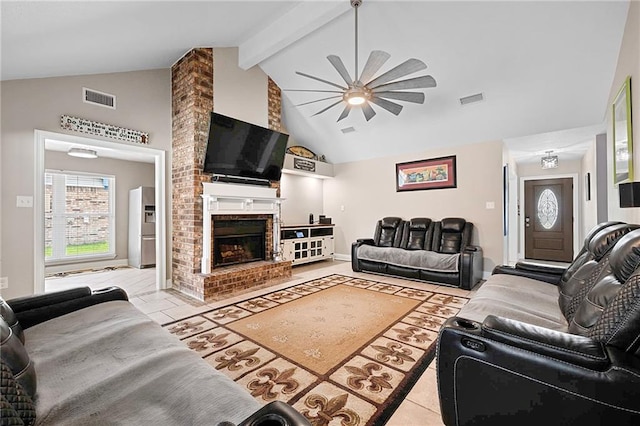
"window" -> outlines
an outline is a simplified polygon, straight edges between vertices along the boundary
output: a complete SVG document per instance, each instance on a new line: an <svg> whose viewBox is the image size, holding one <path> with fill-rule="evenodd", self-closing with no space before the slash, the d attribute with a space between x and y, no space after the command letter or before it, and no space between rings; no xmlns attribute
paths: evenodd
<svg viewBox="0 0 640 426"><path fill-rule="evenodd" d="M115 254L115 177L76 172L66 173L54 171L45 171L45 263L62 263L66 261L100 257L101 258L113 258Z"/></svg>

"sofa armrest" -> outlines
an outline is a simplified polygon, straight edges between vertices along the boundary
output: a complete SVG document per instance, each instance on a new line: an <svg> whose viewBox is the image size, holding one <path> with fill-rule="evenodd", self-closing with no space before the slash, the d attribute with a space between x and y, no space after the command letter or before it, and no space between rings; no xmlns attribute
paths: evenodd
<svg viewBox="0 0 640 426"><path fill-rule="evenodd" d="M375 245L374 239L368 238L362 238L356 240L356 243L359 243L359 245Z"/></svg>
<svg viewBox="0 0 640 426"><path fill-rule="evenodd" d="M276 425L299 426L311 426L311 423L301 414L286 403L279 401L275 401L266 405L246 419L237 425L240 426L263 426Z"/></svg>
<svg viewBox="0 0 640 426"><path fill-rule="evenodd" d="M352 270L355 272L361 272L360 263L357 256L357 249L362 245L375 245L374 239L368 238L362 238L355 241L357 242L352 243L351 252L351 256Z"/></svg>
<svg viewBox="0 0 640 426"><path fill-rule="evenodd" d="M587 337L561 332L505 318L489 315L482 324L482 334L488 338L515 347L530 351L534 351L539 355L550 357L595 370L604 370L610 363L602 344Z"/></svg>
<svg viewBox="0 0 640 426"><path fill-rule="evenodd" d="M63 291L36 295L7 300L7 303L14 312L23 329L25 329L54 318L100 303L117 300L127 301L128 299L126 292L118 287L110 287L103 289L93 291L88 287L83 287Z"/></svg>
<svg viewBox="0 0 640 426"><path fill-rule="evenodd" d="M471 290L482 278L483 272L483 251L481 247L477 246L467 245L461 253L459 269L460 275L460 288L467 290Z"/></svg>
<svg viewBox="0 0 640 426"><path fill-rule="evenodd" d="M532 265L525 267L512 267L505 265L498 265L492 270L492 275L501 274L519 276L545 282L556 285L559 285L564 269L561 271L555 271L549 270L547 271L545 267L538 268Z"/></svg>
<svg viewBox="0 0 640 426"><path fill-rule="evenodd" d="M548 265L542 265L533 263L521 262L516 262L515 268L519 270L529 271L554 275L562 276L567 269L564 267Z"/></svg>
<svg viewBox="0 0 640 426"><path fill-rule="evenodd" d="M488 424L495 425L534 424L563 424L598 425L605 419L612 424L640 424L640 405L636 398L627 394L640 386L640 358L609 346L603 346L584 338L494 317L485 319L484 324L455 317L447 320L440 330L437 351L437 372L442 418L446 425Z"/></svg>

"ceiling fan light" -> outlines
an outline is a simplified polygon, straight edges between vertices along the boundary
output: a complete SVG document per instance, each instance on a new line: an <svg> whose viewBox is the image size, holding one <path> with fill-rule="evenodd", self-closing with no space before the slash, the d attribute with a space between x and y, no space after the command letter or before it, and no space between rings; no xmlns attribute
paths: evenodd
<svg viewBox="0 0 640 426"><path fill-rule="evenodd" d="M347 102L351 105L359 105L363 104L366 100L365 96L363 95L357 95L358 94L348 97Z"/></svg>
<svg viewBox="0 0 640 426"><path fill-rule="evenodd" d="M69 149L70 150L66 153L70 156L81 158L85 158L94 159L98 157L97 152L94 150L74 147Z"/></svg>
<svg viewBox="0 0 640 426"><path fill-rule="evenodd" d="M365 90L361 88L351 88L344 93L343 98L349 105L355 106L364 104L369 98L369 93Z"/></svg>

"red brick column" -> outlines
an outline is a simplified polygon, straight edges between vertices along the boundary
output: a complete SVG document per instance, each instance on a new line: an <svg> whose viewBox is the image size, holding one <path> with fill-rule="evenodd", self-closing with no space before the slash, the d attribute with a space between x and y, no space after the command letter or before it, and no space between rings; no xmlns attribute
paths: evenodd
<svg viewBox="0 0 640 426"><path fill-rule="evenodd" d="M194 274L199 273L202 253L202 182L211 180L202 171L207 141L210 113L213 109L213 51L209 48L198 48L190 51L172 67L172 224L173 228L172 243L172 280L174 288L201 299L205 296L202 280L195 279Z"/></svg>

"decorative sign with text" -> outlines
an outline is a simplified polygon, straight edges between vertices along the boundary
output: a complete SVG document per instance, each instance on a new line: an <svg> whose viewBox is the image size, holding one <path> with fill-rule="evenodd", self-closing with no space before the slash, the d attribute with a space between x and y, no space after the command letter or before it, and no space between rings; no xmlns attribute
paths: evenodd
<svg viewBox="0 0 640 426"><path fill-rule="evenodd" d="M310 172L315 172L316 170L316 165L314 161L299 158L295 158L294 157L293 162L294 169L302 170Z"/></svg>
<svg viewBox="0 0 640 426"><path fill-rule="evenodd" d="M148 133L93 121L64 115L61 115L61 125L62 129L75 131L108 138L117 139L129 142L144 144L148 144L149 137Z"/></svg>

